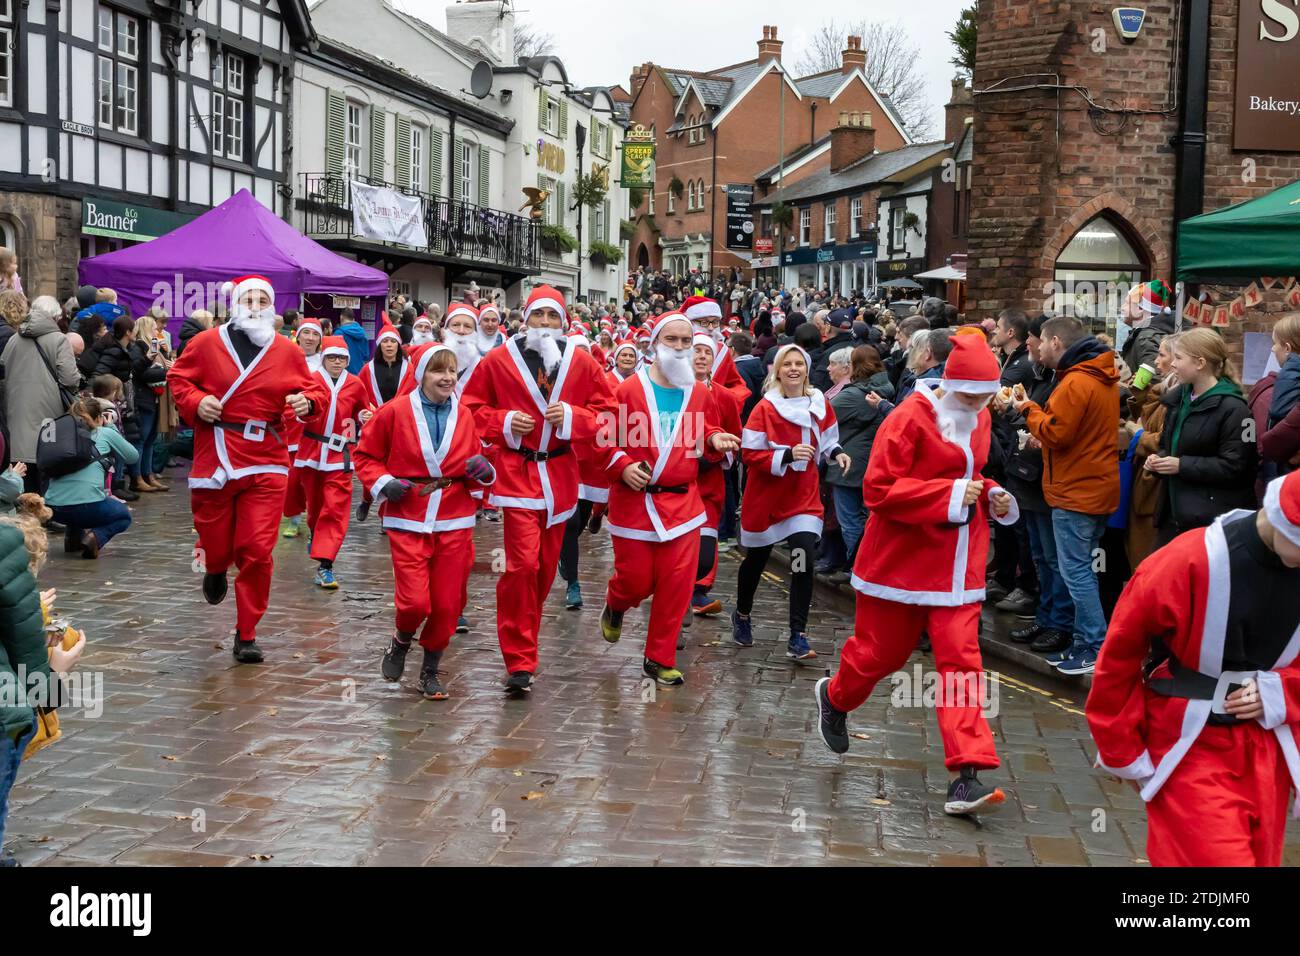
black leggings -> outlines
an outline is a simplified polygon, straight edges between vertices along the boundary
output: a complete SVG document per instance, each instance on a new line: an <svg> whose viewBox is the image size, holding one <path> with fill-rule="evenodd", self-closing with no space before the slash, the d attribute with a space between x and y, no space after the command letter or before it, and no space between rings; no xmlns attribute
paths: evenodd
<svg viewBox="0 0 1300 956"><path fill-rule="evenodd" d="M792 631L805 632L813 589L813 577L819 537L811 532L799 532L788 537L792 557L789 614L789 624ZM748 548L738 572L737 612L743 615L750 615L758 584L772 551L772 545Z"/></svg>
<svg viewBox="0 0 1300 956"><path fill-rule="evenodd" d="M696 580L703 578L712 568L716 557L717 549L717 538L710 536L700 535L699 555L697 565Z"/></svg>
<svg viewBox="0 0 1300 956"><path fill-rule="evenodd" d="M590 518L593 507L593 502L579 499L576 510L566 523L560 554L559 567L561 577L568 585L578 581L579 537L585 529Z"/></svg>

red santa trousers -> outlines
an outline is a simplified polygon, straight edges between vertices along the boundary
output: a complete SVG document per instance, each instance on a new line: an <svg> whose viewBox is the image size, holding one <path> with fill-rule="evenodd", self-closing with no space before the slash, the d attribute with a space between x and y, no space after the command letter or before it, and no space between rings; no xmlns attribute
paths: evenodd
<svg viewBox="0 0 1300 956"><path fill-rule="evenodd" d="M290 466L286 485L283 513L284 518L292 518L300 516L306 508L306 499L302 481L302 473L307 470Z"/></svg>
<svg viewBox="0 0 1300 956"><path fill-rule="evenodd" d="M429 533L417 533L388 528L387 533L393 567L395 587L396 631L410 634L420 630L419 643L426 651L435 652L446 649L455 630L458 618L467 602L467 585L474 559L473 528Z"/></svg>
<svg viewBox="0 0 1300 956"><path fill-rule="evenodd" d="M945 701L942 691L936 697L936 715L945 751L945 766L952 771L967 766L985 770L1000 766L990 729L980 707L978 692L983 686L982 662L978 642L979 603L950 607L912 605L884 600L859 593L856 597L855 630L841 652L840 668L828 687L829 700L836 709L850 713L864 703L878 682L901 669L916 646L923 630L929 634L941 688L970 688L972 693L963 694L955 701Z"/></svg>
<svg viewBox="0 0 1300 956"><path fill-rule="evenodd" d="M191 502L194 525L197 531L200 556L208 573L223 573L233 564L239 569L234 588L237 607L237 630L243 640L255 640L257 625L267 609L273 569L273 549L278 539L280 518L285 496L286 476L278 474L264 473L228 480L221 489L191 489Z"/></svg>
<svg viewBox="0 0 1300 956"><path fill-rule="evenodd" d="M308 525L312 533L310 555L312 560L335 560L348 530L351 510L352 490L352 473L345 471L321 471L305 468L294 468L299 472L305 472L300 478L306 503Z"/></svg>
<svg viewBox="0 0 1300 956"><path fill-rule="evenodd" d="M546 511L503 507L503 529L507 568L497 583L498 638L508 673L524 670L535 674L538 658L538 640L542 608L555 576L565 528L563 522L546 529Z"/></svg>
<svg viewBox="0 0 1300 956"><path fill-rule="evenodd" d="M1147 804L1148 825L1147 856L1153 866L1244 867L1281 865L1292 782L1276 734L1253 721L1244 721L1238 726L1206 725L1173 772Z"/></svg>
<svg viewBox="0 0 1300 956"><path fill-rule="evenodd" d="M677 639L692 596L700 539L696 532L690 531L666 542L646 541L612 535L616 569L608 585L606 602L613 611L624 611L637 606L648 597L652 597L646 640L645 657L662 666L675 667Z"/></svg>

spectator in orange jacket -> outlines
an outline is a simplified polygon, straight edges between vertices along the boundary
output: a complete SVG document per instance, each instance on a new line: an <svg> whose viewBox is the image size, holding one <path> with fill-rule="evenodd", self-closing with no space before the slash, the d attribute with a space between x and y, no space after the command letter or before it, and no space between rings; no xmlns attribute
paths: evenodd
<svg viewBox="0 0 1300 956"><path fill-rule="evenodd" d="M1047 503L1053 510L1052 523L1060 569L1076 609L1074 643L1070 649L1048 657L1063 675L1091 674L1107 628L1094 562L1109 517L1121 503L1116 440L1121 406L1115 353L1086 332L1081 322L1071 317L1056 317L1043 323L1039 356L1044 366L1056 370L1056 387L1042 409L1026 397L1016 396L1015 407L1025 417L1027 429L1044 450L1043 492Z"/></svg>

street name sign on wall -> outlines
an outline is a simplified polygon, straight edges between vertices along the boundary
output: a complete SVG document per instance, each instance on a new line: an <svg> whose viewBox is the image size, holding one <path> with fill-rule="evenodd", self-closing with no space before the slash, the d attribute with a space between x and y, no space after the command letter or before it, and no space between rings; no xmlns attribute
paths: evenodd
<svg viewBox="0 0 1300 956"><path fill-rule="evenodd" d="M399 193L390 188L367 185L354 180L350 182L353 216L353 232L358 237L422 248L428 245L420 199Z"/></svg>
<svg viewBox="0 0 1300 956"><path fill-rule="evenodd" d="M1234 119L1233 148L1300 153L1300 86L1296 81L1300 52L1300 7L1287 0L1239 0Z"/></svg>

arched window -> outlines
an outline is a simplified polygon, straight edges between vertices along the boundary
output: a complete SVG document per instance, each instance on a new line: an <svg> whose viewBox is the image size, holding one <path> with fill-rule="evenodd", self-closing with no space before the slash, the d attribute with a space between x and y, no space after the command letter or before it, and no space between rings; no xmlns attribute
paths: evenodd
<svg viewBox="0 0 1300 956"><path fill-rule="evenodd" d="M1084 224L1060 253L1054 267L1053 312L1064 315L1073 315L1091 326L1092 330L1115 333L1125 297L1132 286L1150 279L1151 267L1127 224L1110 214L1102 213Z"/></svg>

